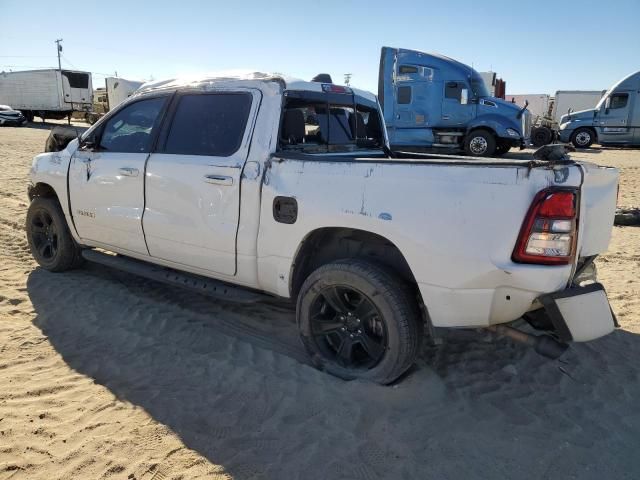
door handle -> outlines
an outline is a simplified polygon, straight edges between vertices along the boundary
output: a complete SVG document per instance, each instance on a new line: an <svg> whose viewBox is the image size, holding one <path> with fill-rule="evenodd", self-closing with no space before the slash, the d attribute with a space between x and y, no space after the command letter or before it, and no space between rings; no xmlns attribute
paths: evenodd
<svg viewBox="0 0 640 480"><path fill-rule="evenodd" d="M121 168L119 168L119 173L124 176L129 176L134 177L138 176L139 172L139 170L135 168L125 167Z"/></svg>
<svg viewBox="0 0 640 480"><path fill-rule="evenodd" d="M212 174L204 175L204 181L207 183L220 185L231 186L233 185L233 177L229 176L225 176Z"/></svg>

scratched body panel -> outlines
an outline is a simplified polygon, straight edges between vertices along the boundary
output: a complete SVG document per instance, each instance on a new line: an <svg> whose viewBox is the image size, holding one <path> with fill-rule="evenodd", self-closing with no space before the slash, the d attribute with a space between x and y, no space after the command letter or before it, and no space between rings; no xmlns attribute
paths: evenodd
<svg viewBox="0 0 640 480"><path fill-rule="evenodd" d="M511 256L523 219L536 193L550 185L581 186L580 168L576 165L559 167L555 169L506 166L486 166L381 162L324 162L319 158L312 161L288 160L273 162L264 182L259 249L259 266L271 273L260 278L273 278L272 270L280 268L281 286L285 286L290 274L290 265L285 259L292 259L304 237L315 229L329 226L354 228L379 234L394 243L404 255L418 283L435 325L473 325L516 318L527 310L540 292L563 289L571 273L572 265L552 268L512 263ZM270 210L272 199L279 195L296 197L299 209L296 225L284 225L273 220ZM504 299L508 294L511 300L494 306L494 297Z"/></svg>

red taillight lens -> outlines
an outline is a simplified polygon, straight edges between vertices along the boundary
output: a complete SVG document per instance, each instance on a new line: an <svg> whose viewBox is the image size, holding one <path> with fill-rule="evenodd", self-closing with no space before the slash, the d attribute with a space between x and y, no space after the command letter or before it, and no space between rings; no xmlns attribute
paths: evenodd
<svg viewBox="0 0 640 480"><path fill-rule="evenodd" d="M547 189L538 193L535 197L524 221L512 257L513 261L521 263L529 263L551 265L561 265L570 263L574 255L576 232L577 208L577 191L573 189Z"/></svg>
<svg viewBox="0 0 640 480"><path fill-rule="evenodd" d="M566 218L570 218L575 217L575 193L568 191L558 191L560 192L549 193L544 199L538 212L538 216L549 218L553 217Z"/></svg>

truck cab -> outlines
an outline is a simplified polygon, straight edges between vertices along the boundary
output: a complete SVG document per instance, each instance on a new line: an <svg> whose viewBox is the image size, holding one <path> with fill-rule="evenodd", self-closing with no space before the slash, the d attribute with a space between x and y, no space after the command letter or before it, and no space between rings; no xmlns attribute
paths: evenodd
<svg viewBox="0 0 640 480"><path fill-rule="evenodd" d="M624 78L611 87L594 108L575 112L569 112L561 117L560 123L559 138L562 142L572 142L576 148L589 148L594 142L603 145L640 145L640 70Z"/></svg>
<svg viewBox="0 0 640 480"><path fill-rule="evenodd" d="M531 116L526 109L500 99L491 97L480 74L472 68L448 57L436 54L429 54L411 50L383 47L381 53L378 92L392 149L408 151L423 151L427 149L439 149L454 151L464 149L467 155L484 157L504 154L512 147L524 148L529 138Z"/></svg>

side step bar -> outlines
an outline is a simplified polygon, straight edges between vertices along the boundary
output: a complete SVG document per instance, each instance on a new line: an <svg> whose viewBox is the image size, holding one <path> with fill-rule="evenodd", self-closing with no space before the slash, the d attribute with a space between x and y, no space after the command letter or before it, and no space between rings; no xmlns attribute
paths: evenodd
<svg viewBox="0 0 640 480"><path fill-rule="evenodd" d="M214 298L237 303L248 304L274 299L271 296L198 275L183 272L170 268L152 264L121 255L111 254L91 249L82 250L82 255L86 260L152 280L191 290L205 295Z"/></svg>

